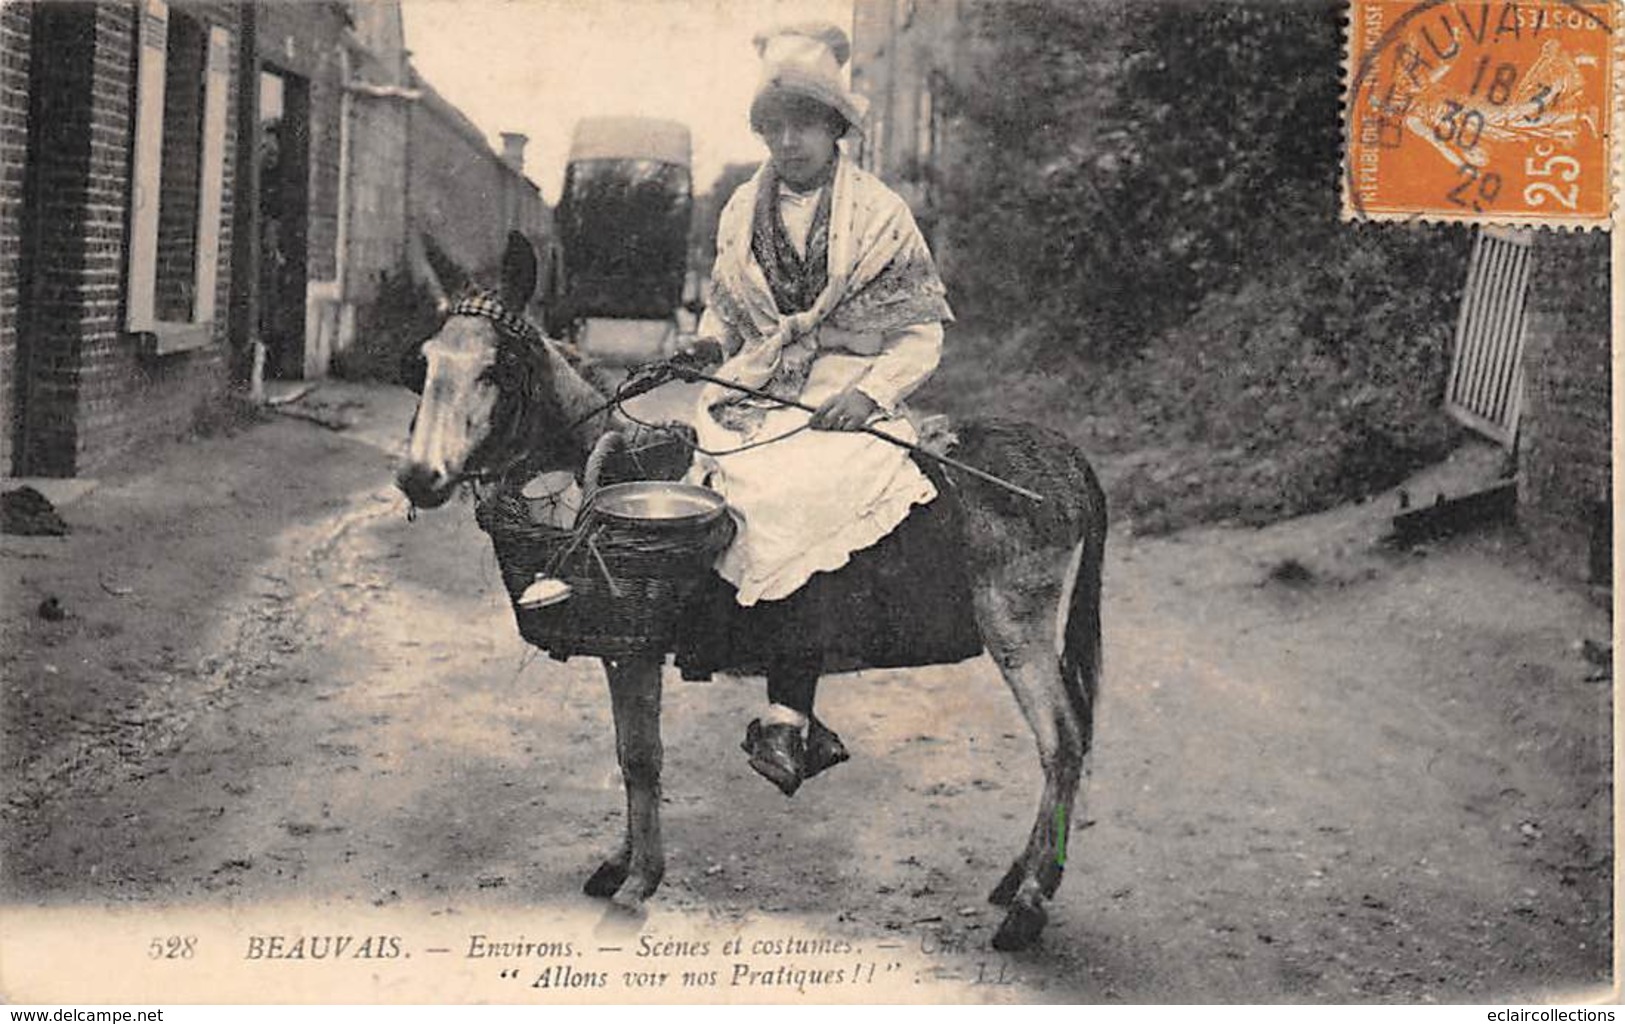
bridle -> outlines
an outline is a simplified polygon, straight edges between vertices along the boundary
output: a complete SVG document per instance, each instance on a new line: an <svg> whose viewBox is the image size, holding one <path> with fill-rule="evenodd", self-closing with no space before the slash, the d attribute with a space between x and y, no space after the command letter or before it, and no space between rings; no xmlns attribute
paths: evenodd
<svg viewBox="0 0 1625 1024"><path fill-rule="evenodd" d="M540 382L549 371L549 355L542 334L532 323L509 310L495 293L477 292L456 301L447 309L446 317L473 316L491 322L497 333L496 357L483 376L497 388L497 398L491 414L492 431L471 453L450 486L466 482L476 487L502 487L517 479L534 475L526 470L555 456L566 463L576 458L570 439L549 428L535 399L541 393Z"/></svg>

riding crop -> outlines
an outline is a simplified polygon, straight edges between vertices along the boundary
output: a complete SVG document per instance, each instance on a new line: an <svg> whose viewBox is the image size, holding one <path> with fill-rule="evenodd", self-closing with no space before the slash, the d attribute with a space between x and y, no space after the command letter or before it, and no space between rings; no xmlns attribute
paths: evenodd
<svg viewBox="0 0 1625 1024"><path fill-rule="evenodd" d="M679 359L643 365L634 372L634 378L626 382L618 391L615 401L622 401L661 386L674 378L690 381L703 381L716 384L754 397L811 413L818 412L816 407L707 374ZM1041 494L956 459L894 436L872 426L864 425L860 430L911 452L925 455L947 466L1037 502L1045 500ZM638 375L646 375L639 381Z"/></svg>

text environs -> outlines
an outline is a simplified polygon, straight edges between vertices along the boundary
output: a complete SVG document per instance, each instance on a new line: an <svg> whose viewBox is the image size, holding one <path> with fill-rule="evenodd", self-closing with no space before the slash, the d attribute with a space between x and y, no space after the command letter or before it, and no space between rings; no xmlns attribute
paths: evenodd
<svg viewBox="0 0 1625 1024"><path fill-rule="evenodd" d="M495 940L483 934L470 935L465 957L470 958L549 958L574 956L576 951L573 943L569 941L531 940L522 935L509 939Z"/></svg>

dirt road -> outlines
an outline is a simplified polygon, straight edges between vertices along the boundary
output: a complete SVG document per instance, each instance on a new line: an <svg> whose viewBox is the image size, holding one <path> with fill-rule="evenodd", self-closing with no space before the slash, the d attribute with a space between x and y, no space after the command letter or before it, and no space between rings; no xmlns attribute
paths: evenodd
<svg viewBox="0 0 1625 1024"><path fill-rule="evenodd" d="M1484 536L1403 554L1375 545L1384 510L1374 504L1255 531L1212 529L1149 540L1118 531L1107 564L1106 673L1085 825L1071 834L1066 877L1040 948L1010 957L986 950L998 916L982 899L1023 839L1037 796L1037 756L1015 706L985 658L943 669L865 673L828 682L820 703L855 757L788 801L749 770L736 744L762 699L759 681L667 682L665 804L669 873L645 923L729 929L786 923L908 958L911 985L864 991L871 998L1120 1001L1527 1001L1601 985L1610 972L1610 681L1580 646L1609 639L1608 616L1576 589L1543 576L1510 536ZM326 906L366 916L419 911L465 922L599 912L578 885L619 837L621 797L602 671L592 662L553 663L522 645L499 593L491 552L465 504L407 521L387 471L411 407L405 393L327 385L319 396L353 425L341 432L283 417L249 431L166 450L155 474L112 476L64 512L75 531L65 539L3 538L5 723L4 898L16 920L47 927L66 910ZM15 938L2 981L9 999L57 992L21 972ZM445 998L519 999L501 988L441 989ZM709 998L782 998L789 990L727 987ZM390 998L389 977L377 974L358 998ZM263 978L227 993L292 993ZM51 595L68 614L52 622L35 611Z"/></svg>

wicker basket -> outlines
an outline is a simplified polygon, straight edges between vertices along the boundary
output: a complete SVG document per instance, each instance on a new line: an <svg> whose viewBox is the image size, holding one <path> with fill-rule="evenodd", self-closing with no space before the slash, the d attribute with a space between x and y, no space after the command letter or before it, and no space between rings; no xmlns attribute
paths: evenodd
<svg viewBox="0 0 1625 1024"><path fill-rule="evenodd" d="M522 496L493 496L476 507L477 522L491 539L522 637L560 661L574 655L620 657L668 653L674 649L677 629L685 604L734 535L733 519L725 513L699 523L646 525L596 513L589 507L574 531L534 523ZM517 600L540 572L562 579L571 587L571 597L561 603L537 608L521 607Z"/></svg>

